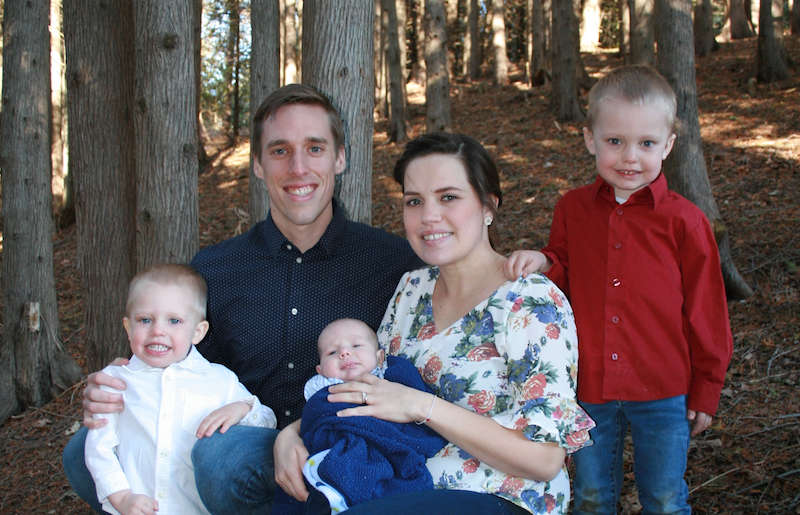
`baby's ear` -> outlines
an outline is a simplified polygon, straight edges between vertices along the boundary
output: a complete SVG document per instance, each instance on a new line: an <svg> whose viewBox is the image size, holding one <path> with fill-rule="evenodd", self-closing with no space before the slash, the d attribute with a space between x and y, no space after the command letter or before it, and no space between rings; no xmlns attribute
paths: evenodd
<svg viewBox="0 0 800 515"><path fill-rule="evenodd" d="M376 354L377 356L377 363L379 367L382 367L385 357L385 352L383 349L379 349Z"/></svg>
<svg viewBox="0 0 800 515"><path fill-rule="evenodd" d="M125 329L128 336L129 341L130 339L131 331L131 327L129 318L124 316L123 321L123 325Z"/></svg>
<svg viewBox="0 0 800 515"><path fill-rule="evenodd" d="M192 340L192 344L195 345L202 341L206 334L209 328L209 322L204 320L197 324Z"/></svg>

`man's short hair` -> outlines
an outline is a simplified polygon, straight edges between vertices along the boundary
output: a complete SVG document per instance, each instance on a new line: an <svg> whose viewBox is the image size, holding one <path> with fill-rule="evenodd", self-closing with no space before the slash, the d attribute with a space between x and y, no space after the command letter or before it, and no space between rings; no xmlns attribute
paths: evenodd
<svg viewBox="0 0 800 515"><path fill-rule="evenodd" d="M262 137L264 130L264 125L273 119L280 108L287 105L298 104L322 107L327 112L331 131L333 135L335 151L338 151L344 144L345 137L342 119L338 111L327 97L313 88L300 84L289 84L274 91L263 101L254 114L251 133L251 152L259 161L261 157Z"/></svg>
<svg viewBox="0 0 800 515"><path fill-rule="evenodd" d="M202 319L206 320L207 292L207 286L205 281L199 273L188 265L165 263L151 266L140 272L133 278L130 284L126 305L126 314L130 314L130 310L134 301L139 294L139 289L146 284L156 284L164 286L175 285L185 288L188 295L194 295L195 306Z"/></svg>
<svg viewBox="0 0 800 515"><path fill-rule="evenodd" d="M597 121L602 103L611 100L623 100L638 106L652 106L664 108L668 115L670 127L674 127L677 108L676 95L666 79L650 66L642 65L630 65L618 68L603 77L591 90L589 94L589 104L587 118L587 124L590 130Z"/></svg>

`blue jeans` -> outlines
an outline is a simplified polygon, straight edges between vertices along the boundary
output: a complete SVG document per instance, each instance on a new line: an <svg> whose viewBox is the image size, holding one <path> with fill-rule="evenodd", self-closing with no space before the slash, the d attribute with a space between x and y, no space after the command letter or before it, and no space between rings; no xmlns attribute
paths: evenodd
<svg viewBox="0 0 800 515"><path fill-rule="evenodd" d="M573 479L574 501L573 515L592 514L615 514L623 479L623 451L627 430L630 425L634 451L634 470L636 486L644 514L691 514L691 509L688 503L688 487L684 479L690 436L690 423L686 418L686 395L661 400L641 402L625 401L613 401L601 404L579 403L597 424L590 434L594 444L573 454L575 465L575 475Z"/></svg>
<svg viewBox="0 0 800 515"><path fill-rule="evenodd" d="M406 515L410 514L419 515L531 515L528 511L510 502L488 493L479 493L467 491L435 489L412 492L385 497L357 505L350 508L344 513L348 515ZM330 515L330 509L323 495L315 491L311 491L307 508L306 515Z"/></svg>
<svg viewBox="0 0 800 515"><path fill-rule="evenodd" d="M224 435L217 432L210 437L198 440L192 451L192 459L195 469L195 478L200 496L207 509L213 514L271 514L275 485L272 448L279 430L244 426L232 426ZM104 513L97 497L94 482L85 464L84 457L85 438L88 431L85 427L79 430L68 443L63 453L63 463L68 480L76 493L98 513Z"/></svg>

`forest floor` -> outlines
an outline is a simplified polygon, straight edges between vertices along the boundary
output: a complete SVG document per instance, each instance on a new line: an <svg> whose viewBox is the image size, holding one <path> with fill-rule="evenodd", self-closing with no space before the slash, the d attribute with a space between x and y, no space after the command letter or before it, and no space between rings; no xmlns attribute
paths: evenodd
<svg viewBox="0 0 800 515"><path fill-rule="evenodd" d="M727 44L697 64L698 99L706 165L718 206L730 233L734 262L756 294L745 301L728 303L735 347L717 415L710 429L692 441L686 477L695 514L800 514L800 397L797 385L800 368L800 139L800 67L792 68L793 78L773 85L747 85L755 52L755 40ZM468 84L452 83L453 130L469 134L482 142L499 161L505 194L499 220L502 252L545 245L555 202L567 190L593 181L594 162L585 149L579 124L557 124L548 109L549 87L530 89L518 83L497 90L484 82ZM81 422L81 382L42 408L31 408L0 426L0 514L84 514L90 512L69 487L61 465L62 448ZM230 237L246 228L248 142L243 140L235 148L217 153L214 163L200 176L201 247ZM63 342L82 366L84 328L76 258L75 226L55 233L55 266ZM403 147L386 143L386 123L377 123L374 141L373 224L403 235L399 189L391 178L391 168ZM424 131L424 95L410 87L411 136ZM592 76L599 76L621 63L614 54L584 55ZM633 473L628 459L621 512L627 514L640 512L632 482ZM800 63L797 37L789 37L785 43L795 63Z"/></svg>

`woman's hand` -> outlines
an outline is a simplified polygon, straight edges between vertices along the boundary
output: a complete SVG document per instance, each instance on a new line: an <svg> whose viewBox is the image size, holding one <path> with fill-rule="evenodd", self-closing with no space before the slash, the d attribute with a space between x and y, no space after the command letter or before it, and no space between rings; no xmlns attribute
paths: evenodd
<svg viewBox="0 0 800 515"><path fill-rule="evenodd" d="M121 393L117 394L101 390L99 386L105 386L119 390L126 390L126 384L121 380L106 374L101 371L90 374L87 379L87 385L83 392L83 424L90 429L97 429L105 426L109 420L102 418L94 418L93 414L106 414L122 412L124 407ZM129 360L124 358L117 358L109 365L118 366L128 365Z"/></svg>
<svg viewBox="0 0 800 515"><path fill-rule="evenodd" d="M309 454L299 434L301 421L297 420L282 430L276 438L273 449L274 465L276 482L288 494L301 501L305 501L309 495L305 485L302 469L308 459Z"/></svg>
<svg viewBox="0 0 800 515"><path fill-rule="evenodd" d="M424 420L430 406L433 401L433 394L420 391L401 384L381 379L370 374L363 374L354 380L346 383L334 385L329 387L328 401L359 404L363 405L338 411L338 416L370 416L387 421L401 423ZM364 393L366 393L366 405L364 401Z"/></svg>

